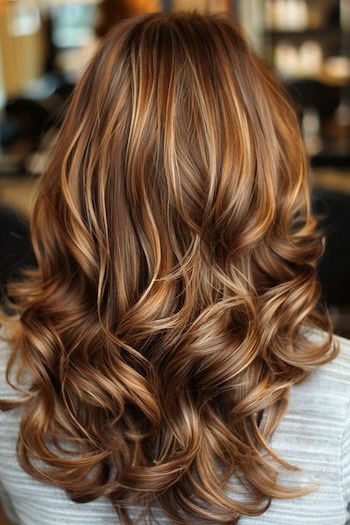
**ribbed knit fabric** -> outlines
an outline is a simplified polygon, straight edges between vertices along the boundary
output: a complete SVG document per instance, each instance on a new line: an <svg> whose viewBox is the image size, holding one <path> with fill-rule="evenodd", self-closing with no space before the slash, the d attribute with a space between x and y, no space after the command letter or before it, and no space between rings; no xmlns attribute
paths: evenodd
<svg viewBox="0 0 350 525"><path fill-rule="evenodd" d="M350 389L350 341L337 337L341 350L339 356L331 362L318 368L303 382L292 387L288 411L270 441L272 448L285 459L303 469L303 475L288 472L279 478L287 484L295 483L301 486L310 482L324 481L316 493L293 500L273 500L270 507L263 515L256 517L241 517L239 525L261 524L278 525L339 525L350 524L350 415L349 411ZM100 499L90 503L78 504L71 501L63 491L35 480L22 471L16 459L16 446L20 413L19 408L11 411L0 412L0 494L8 514L15 525L115 525L119 523L116 513L107 499ZM15 398L17 394L5 383L5 371L9 350L5 343L0 343L0 398ZM153 513L158 523L165 525L171 523L159 508ZM131 515L136 521L140 509L135 507L129 510ZM311 337L321 337L321 332L314 332Z"/></svg>

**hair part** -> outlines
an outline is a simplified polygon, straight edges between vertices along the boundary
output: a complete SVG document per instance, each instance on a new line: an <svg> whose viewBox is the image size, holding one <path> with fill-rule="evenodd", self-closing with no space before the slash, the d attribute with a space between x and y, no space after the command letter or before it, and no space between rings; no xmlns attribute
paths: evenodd
<svg viewBox="0 0 350 525"><path fill-rule="evenodd" d="M83 502L107 495L124 523L132 523L126 507L142 503L150 516L152 505L159 505L177 524L235 523L241 515L258 515L268 508L272 498L291 498L306 494L316 487L292 488L280 484L277 478L282 469L298 469L273 452L268 441L286 412L291 387L305 378L313 367L330 361L337 353L329 317L317 308L320 293L315 268L324 248L311 211L305 151L295 113L281 85L251 50L236 23L227 17L192 14L149 14L123 21L104 40L76 88L50 166L43 177L32 220L32 238L39 268L27 272L27 279L10 287L15 316L8 376L17 361L30 379L30 387L21 400L0 403L2 408L24 405L17 451L22 466L30 475L66 490L73 500ZM234 488L229 496L231 476L237 476L249 497L240 501ZM320 342L310 341L309 330L322 329L329 335Z"/></svg>

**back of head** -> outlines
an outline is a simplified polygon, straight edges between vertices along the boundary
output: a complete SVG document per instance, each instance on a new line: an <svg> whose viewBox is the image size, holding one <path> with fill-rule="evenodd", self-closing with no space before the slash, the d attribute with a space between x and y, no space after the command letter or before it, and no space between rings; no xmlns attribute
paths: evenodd
<svg viewBox="0 0 350 525"><path fill-rule="evenodd" d="M31 393L21 401L26 405L19 442L21 464L33 475L66 489L75 500L88 501L107 494L126 523L128 504L161 505L177 524L234 523L240 514L260 514L274 497L295 497L307 491L285 488L276 481L276 464L267 442L286 410L290 386L305 378L311 365L322 364L336 355L328 352L332 333L328 318L316 309L319 293L315 270L323 245L310 209L305 153L296 117L280 85L249 47L235 21L217 16L193 14L153 14L122 21L103 43L77 86L50 166L42 181L31 227L38 266L23 284L11 287L19 316L13 338L13 358L19 356L32 381ZM238 472L252 498L243 502L227 497L225 481ZM324 344L309 342L307 328L318 327L330 332ZM63 455L58 445L61 439L73 445L75 453ZM43 459L45 468L30 460L33 455ZM270 414L263 425L259 426L263 412Z"/></svg>

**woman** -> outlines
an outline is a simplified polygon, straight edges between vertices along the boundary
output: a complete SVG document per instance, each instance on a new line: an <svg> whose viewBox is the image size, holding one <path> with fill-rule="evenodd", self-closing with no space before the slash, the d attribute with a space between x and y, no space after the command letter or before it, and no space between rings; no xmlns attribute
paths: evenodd
<svg viewBox="0 0 350 525"><path fill-rule="evenodd" d="M333 340L330 320L318 305L319 287L314 273L324 246L310 207L305 155L297 121L281 86L249 48L236 24L229 19L192 14L151 14L123 21L103 43L77 87L51 163L42 182L32 222L32 236L38 264L24 283L11 286L13 315L3 321L7 327L1 355L9 375L1 382L1 483L15 520L23 525L144 523L211 524L227 523L312 524L342 525L349 515L346 505L350 498L350 430L347 412L350 396L350 345L344 338Z"/></svg>

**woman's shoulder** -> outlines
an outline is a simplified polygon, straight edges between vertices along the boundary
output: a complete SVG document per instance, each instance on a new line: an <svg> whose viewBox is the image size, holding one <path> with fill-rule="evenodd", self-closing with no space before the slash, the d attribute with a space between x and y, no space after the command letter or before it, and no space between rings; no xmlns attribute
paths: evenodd
<svg viewBox="0 0 350 525"><path fill-rule="evenodd" d="M305 388L313 388L318 387L319 391L324 391L330 395L340 395L344 397L350 398L350 340L335 334L333 337L333 343L338 346L339 350L338 355L327 363L316 367L310 375L304 382ZM317 330L313 330L309 335L310 340L317 342L324 340L329 335L324 332Z"/></svg>
<svg viewBox="0 0 350 525"><path fill-rule="evenodd" d="M334 334L333 341L339 348L338 354L330 361L314 368L304 380L292 387L288 411L286 419L295 425L298 420L304 430L306 422L309 429L313 428L317 433L319 438L327 436L337 438L348 423L348 419L350 400L350 340ZM320 331L312 331L308 337L315 342L323 340L328 335Z"/></svg>
<svg viewBox="0 0 350 525"><path fill-rule="evenodd" d="M338 385L347 390L347 393L350 394L350 340L346 338L339 336L334 337L336 343L339 345L339 354L335 359L331 361L325 366L324 373L327 377L332 378L340 384Z"/></svg>

